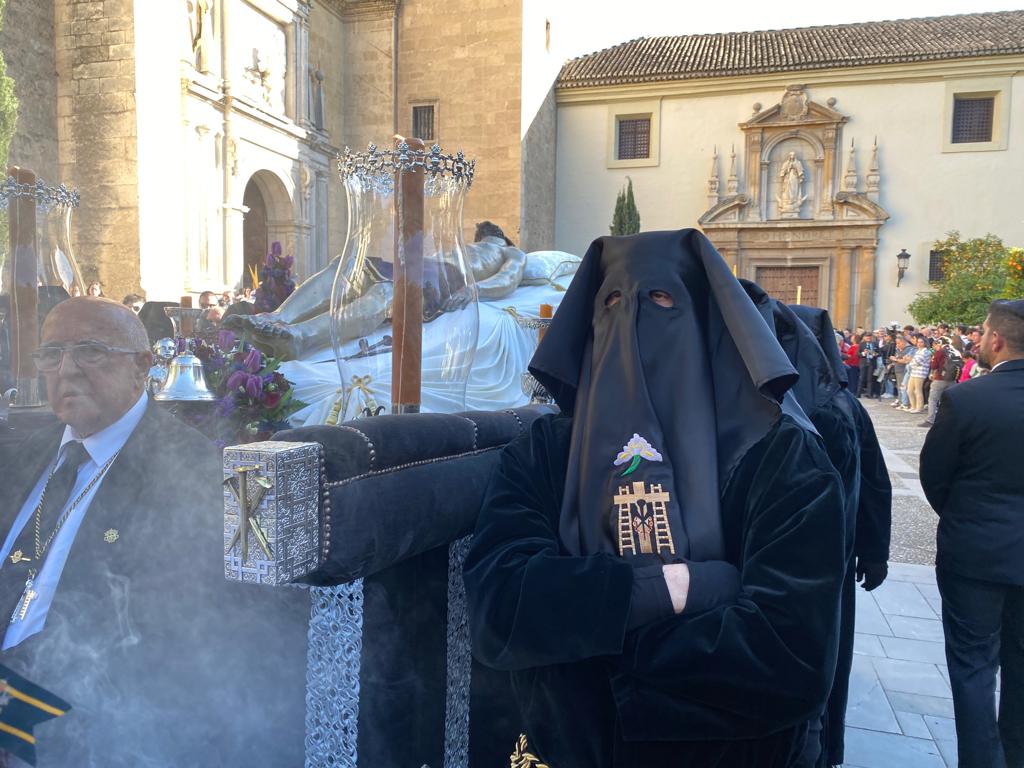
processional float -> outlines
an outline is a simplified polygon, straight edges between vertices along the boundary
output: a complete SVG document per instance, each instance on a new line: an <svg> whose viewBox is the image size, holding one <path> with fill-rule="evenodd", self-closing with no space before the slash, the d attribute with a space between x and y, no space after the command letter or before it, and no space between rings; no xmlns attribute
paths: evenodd
<svg viewBox="0 0 1024 768"><path fill-rule="evenodd" d="M339 405L343 423L286 430L272 440L224 449L225 574L228 579L276 588L295 583L310 585L312 605L308 631L306 766L502 765L519 730L506 676L472 662L461 570L486 484L501 448L546 409L534 406L498 412L461 412L478 334L477 292L462 238L462 201L472 182L474 163L414 140L398 140L393 149L343 154L338 167L348 196L349 232L336 274L331 304L332 340L342 382L355 379L347 393L356 397L376 386L371 409ZM391 299L390 324L376 328L356 352L362 363L372 362L370 373L355 378L347 367L349 326L367 316L367 302ZM449 413L419 413L422 386L444 393ZM344 414L363 411L388 415L344 421ZM379 394L385 381L390 381L390 402Z"/></svg>

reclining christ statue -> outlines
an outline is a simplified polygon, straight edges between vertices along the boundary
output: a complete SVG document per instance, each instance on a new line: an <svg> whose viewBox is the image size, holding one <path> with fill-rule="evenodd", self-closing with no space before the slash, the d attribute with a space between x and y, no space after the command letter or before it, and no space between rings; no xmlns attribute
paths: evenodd
<svg viewBox="0 0 1024 768"><path fill-rule="evenodd" d="M245 334L248 340L269 350L275 356L284 359L299 359L309 353L329 346L331 342L331 325L330 308L332 289L340 255L334 259L323 269L305 281L273 312L251 315L230 315L224 319L224 327ZM526 265L526 254L512 243L497 225L485 220L477 225L474 242L466 245L466 252L481 300L494 300L508 297L522 282ZM355 305L346 312L347 321L338 341L345 341L366 336L391 317L393 283L385 272L390 264L371 264L363 271L362 284L354 287L358 294ZM424 321L433 319L449 307L433 300L425 287L424 306Z"/></svg>

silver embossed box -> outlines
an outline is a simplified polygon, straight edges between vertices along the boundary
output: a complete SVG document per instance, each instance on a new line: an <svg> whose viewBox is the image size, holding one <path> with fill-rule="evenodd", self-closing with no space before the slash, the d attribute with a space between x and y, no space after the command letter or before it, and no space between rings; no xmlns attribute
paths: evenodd
<svg viewBox="0 0 1024 768"><path fill-rule="evenodd" d="M309 573L321 564L320 505L322 490L322 448L319 443L265 441L225 447L223 454L224 486L224 550L225 574L228 579L248 583L279 585L288 583Z"/></svg>

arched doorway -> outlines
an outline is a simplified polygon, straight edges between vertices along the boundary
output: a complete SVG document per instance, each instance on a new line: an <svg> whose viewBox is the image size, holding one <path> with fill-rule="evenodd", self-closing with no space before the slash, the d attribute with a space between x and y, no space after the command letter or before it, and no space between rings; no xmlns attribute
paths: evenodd
<svg viewBox="0 0 1024 768"><path fill-rule="evenodd" d="M253 177L247 184L244 191L243 204L248 210L245 214L243 224L243 241L244 265L241 283L243 287L253 287L253 273L258 272L269 250L267 219L267 205L259 186Z"/></svg>
<svg viewBox="0 0 1024 768"><path fill-rule="evenodd" d="M295 230L296 224L293 203L287 187L280 177L272 171L264 169L253 174L245 186L243 194L243 204L248 211L244 214L242 235L243 249L243 263L242 274L237 277L239 285L249 287L253 285L252 270L258 270L264 263L273 241L280 241L286 253L293 253L295 246Z"/></svg>

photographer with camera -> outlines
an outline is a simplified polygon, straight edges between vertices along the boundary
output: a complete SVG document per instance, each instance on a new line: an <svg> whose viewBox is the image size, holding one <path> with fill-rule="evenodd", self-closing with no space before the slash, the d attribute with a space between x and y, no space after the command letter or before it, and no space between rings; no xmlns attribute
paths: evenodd
<svg viewBox="0 0 1024 768"><path fill-rule="evenodd" d="M873 333L869 331L864 333L862 340L858 348L859 374L859 379L857 395L858 398L865 394L869 398L879 396L874 391L875 382L874 375L876 360L879 356L879 349Z"/></svg>

